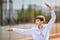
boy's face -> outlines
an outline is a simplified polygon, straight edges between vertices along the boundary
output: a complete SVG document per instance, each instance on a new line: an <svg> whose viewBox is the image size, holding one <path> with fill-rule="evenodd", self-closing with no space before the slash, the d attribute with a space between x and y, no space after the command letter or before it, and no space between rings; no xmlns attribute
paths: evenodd
<svg viewBox="0 0 60 40"><path fill-rule="evenodd" d="M43 21L39 20L41 19L36 19L35 22L35 24L39 26L43 24Z"/></svg>

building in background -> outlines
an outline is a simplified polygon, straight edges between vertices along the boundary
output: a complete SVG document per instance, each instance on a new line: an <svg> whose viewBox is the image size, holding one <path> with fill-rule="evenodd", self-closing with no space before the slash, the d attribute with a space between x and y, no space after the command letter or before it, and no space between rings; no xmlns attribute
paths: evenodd
<svg viewBox="0 0 60 40"><path fill-rule="evenodd" d="M4 24L1 22L3 21L2 16L3 15L2 12L2 0L0 0L0 25Z"/></svg>
<svg viewBox="0 0 60 40"><path fill-rule="evenodd" d="M13 9L13 1L11 0L1 0L0 3L0 25L6 25L11 23L12 24L15 22L13 21L17 19L17 11Z"/></svg>

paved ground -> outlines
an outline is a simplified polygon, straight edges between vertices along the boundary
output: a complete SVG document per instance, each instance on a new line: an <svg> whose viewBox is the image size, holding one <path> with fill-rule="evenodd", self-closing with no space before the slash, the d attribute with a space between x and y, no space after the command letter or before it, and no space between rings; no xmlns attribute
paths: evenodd
<svg viewBox="0 0 60 40"><path fill-rule="evenodd" d="M0 27L0 40L10 40L8 39L13 40L20 40L27 37L30 37L32 35L26 35L13 32L9 32L11 33L5 31L7 28L12 27L21 28L25 29L26 28L27 29L35 26L35 24L29 24L31 23L27 24L20 24L12 26L6 26ZM60 23L56 23L58 24L54 24L53 27L58 27L56 31L56 29L52 29L53 31L53 33L60 32ZM53 40L60 40L60 38L56 38L54 39L50 39ZM50 33L52 33L51 31ZM55 30L55 31L54 32L54 30Z"/></svg>

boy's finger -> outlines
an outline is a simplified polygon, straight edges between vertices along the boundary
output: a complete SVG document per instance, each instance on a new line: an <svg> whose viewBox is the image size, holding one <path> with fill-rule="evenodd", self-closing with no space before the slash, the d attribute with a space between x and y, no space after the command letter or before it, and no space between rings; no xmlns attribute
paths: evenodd
<svg viewBox="0 0 60 40"><path fill-rule="evenodd" d="M7 32L13 31L10 29L6 29Z"/></svg>
<svg viewBox="0 0 60 40"><path fill-rule="evenodd" d="M45 4L46 6L50 8L51 8L50 4L46 3Z"/></svg>

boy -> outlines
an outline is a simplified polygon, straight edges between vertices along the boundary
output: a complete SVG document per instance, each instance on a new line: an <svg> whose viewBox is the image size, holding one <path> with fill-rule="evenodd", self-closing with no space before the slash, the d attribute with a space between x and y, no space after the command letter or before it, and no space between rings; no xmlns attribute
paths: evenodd
<svg viewBox="0 0 60 40"><path fill-rule="evenodd" d="M38 27L34 27L31 29L24 29L12 28L6 30L8 31L14 31L18 33L29 34L31 34L33 39L34 40L48 40L49 36L49 29L50 29L52 25L55 21L56 18L55 13L51 6L47 3L45 3L45 7L46 5L47 9L48 7L51 12L51 17L52 17L48 23L46 24L45 25L45 20L44 16L37 16L35 20L35 22L37 26Z"/></svg>

